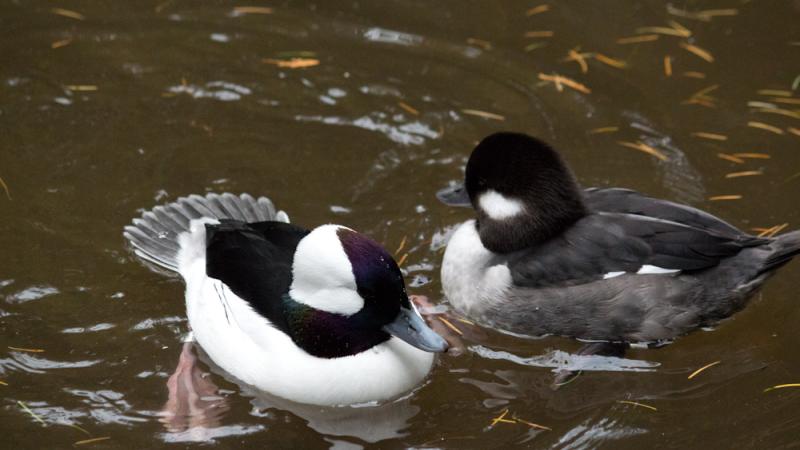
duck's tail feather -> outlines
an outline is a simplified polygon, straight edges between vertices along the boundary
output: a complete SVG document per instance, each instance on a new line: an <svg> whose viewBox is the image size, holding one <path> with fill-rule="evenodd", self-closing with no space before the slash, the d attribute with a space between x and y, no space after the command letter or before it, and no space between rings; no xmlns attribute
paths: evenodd
<svg viewBox="0 0 800 450"><path fill-rule="evenodd" d="M775 250L765 261L759 273L760 274L773 271L790 261L794 257L800 254L800 230L796 230L779 236L771 244Z"/></svg>
<svg viewBox="0 0 800 450"><path fill-rule="evenodd" d="M229 193L219 194L212 193L205 196L195 195L179 198L175 202L156 207L133 220L133 224L125 227L123 234L133 248L136 255L146 261L173 272L178 272L178 255L180 248L178 236L182 233L189 231L192 221L205 218L218 220L231 219L246 222L279 221L288 223L289 219L285 212L276 210L271 200L265 197L255 198L248 194L234 195Z"/></svg>

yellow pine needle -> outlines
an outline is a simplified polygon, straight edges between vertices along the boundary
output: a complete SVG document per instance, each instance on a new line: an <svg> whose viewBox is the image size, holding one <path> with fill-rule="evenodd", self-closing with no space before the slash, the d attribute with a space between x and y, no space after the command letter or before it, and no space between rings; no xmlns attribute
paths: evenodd
<svg viewBox="0 0 800 450"><path fill-rule="evenodd" d="M725 177L726 179L751 176L763 175L763 172L759 170L749 170L751 171L746 171L734 172L726 174Z"/></svg>
<svg viewBox="0 0 800 450"><path fill-rule="evenodd" d="M466 42L470 45L477 46L482 48L485 50L489 50L493 47L492 46L491 42L481 39L475 38L469 37L471 38L467 38Z"/></svg>
<svg viewBox="0 0 800 450"><path fill-rule="evenodd" d="M78 12L61 8L52 8L50 11L51 13L65 17L77 20L85 20L85 16Z"/></svg>
<svg viewBox="0 0 800 450"><path fill-rule="evenodd" d="M94 85L67 85L65 86L68 90L76 92L83 92L96 91L98 90L98 86Z"/></svg>
<svg viewBox="0 0 800 450"><path fill-rule="evenodd" d="M589 130L588 134L595 134L610 133L615 132L619 130L619 127L613 126L609 126L605 127L600 127Z"/></svg>
<svg viewBox="0 0 800 450"><path fill-rule="evenodd" d="M723 16L734 16L738 14L738 9L716 9L693 12L679 9L669 4L667 6L667 10L669 14L688 19L710 22L714 17Z"/></svg>
<svg viewBox="0 0 800 450"><path fill-rule="evenodd" d="M531 8L526 11L526 16L531 16L543 13L549 11L550 7L548 4L542 4Z"/></svg>
<svg viewBox="0 0 800 450"><path fill-rule="evenodd" d="M724 153L718 153L717 156L722 159L735 163L739 164L743 164L745 161L742 159L733 155L728 154Z"/></svg>
<svg viewBox="0 0 800 450"><path fill-rule="evenodd" d="M778 103L800 105L800 98L789 98L779 97L777 98L772 98L771 101Z"/></svg>
<svg viewBox="0 0 800 450"><path fill-rule="evenodd" d="M543 73L539 73L538 77L540 80L553 82L556 86L556 87L560 92L562 90L561 86L564 85L569 87L580 92L587 94L591 93L590 89L584 85L566 77L561 76L556 74L552 75L548 75Z"/></svg>
<svg viewBox="0 0 800 450"><path fill-rule="evenodd" d="M668 23L672 28L679 32L684 33L685 37L689 37L692 34L690 30L683 26L679 23L673 20L669 20Z"/></svg>
<svg viewBox="0 0 800 450"><path fill-rule="evenodd" d="M771 238L772 237L787 227L789 223L782 223L784 224L773 226L768 228L762 229L754 229L754 231L760 231L757 237L767 237Z"/></svg>
<svg viewBox="0 0 800 450"><path fill-rule="evenodd" d="M712 99L706 95L714 91L719 88L719 84L715 84L702 89L698 91L691 95L691 98L701 98Z"/></svg>
<svg viewBox="0 0 800 450"><path fill-rule="evenodd" d="M397 263L397 267L401 267L408 257L408 253L405 253L399 260Z"/></svg>
<svg viewBox="0 0 800 450"><path fill-rule="evenodd" d="M588 73L588 65L585 58L586 54L578 53L574 48L568 52L568 57L563 60L566 61L573 61L577 62L580 67L582 73Z"/></svg>
<svg viewBox="0 0 800 450"><path fill-rule="evenodd" d="M743 198L743 195L734 194L732 195L723 195L713 196L708 198L709 201L717 201L738 200L742 198Z"/></svg>
<svg viewBox="0 0 800 450"><path fill-rule="evenodd" d="M711 363L707 364L691 373L691 374L686 378L690 380L698 375L707 369L716 365L720 364L722 362L719 360Z"/></svg>
<svg viewBox="0 0 800 450"><path fill-rule="evenodd" d="M756 92L760 95L766 96L785 97L792 97L793 95L792 91L787 90L765 89L761 89Z"/></svg>
<svg viewBox="0 0 800 450"><path fill-rule="evenodd" d="M524 33L524 37L529 38L546 38L553 37L554 35L554 31L546 30L539 30L535 31L529 31Z"/></svg>
<svg viewBox="0 0 800 450"><path fill-rule="evenodd" d="M0 380L0 385L7 386L8 386L8 383L4 381Z"/></svg>
<svg viewBox="0 0 800 450"><path fill-rule="evenodd" d="M6 195L9 200L12 200L12 198L10 194L10 191L7 185L4 180L0 176L0 185L4 190Z"/></svg>
<svg viewBox="0 0 800 450"><path fill-rule="evenodd" d="M705 79L706 78L706 74L701 72L693 71L685 71L687 72L683 72L683 76L689 78L701 79Z"/></svg>
<svg viewBox="0 0 800 450"><path fill-rule="evenodd" d="M761 122L753 121L749 121L747 125L752 128L756 128L771 132L777 134L783 135L784 131L781 128Z"/></svg>
<svg viewBox="0 0 800 450"><path fill-rule="evenodd" d="M407 112L413 115L417 116L421 113L418 110L408 104L404 102L400 101L399 103L398 101L398 106Z"/></svg>
<svg viewBox="0 0 800 450"><path fill-rule="evenodd" d="M692 135L693 136L706 139L713 140L721 141L725 141L729 138L728 137L724 135L714 133L702 132L693 132Z"/></svg>
<svg viewBox="0 0 800 450"><path fill-rule="evenodd" d="M458 317L455 319L463 323L470 325L475 325L475 323L471 321L464 318Z"/></svg>
<svg viewBox="0 0 800 450"><path fill-rule="evenodd" d="M57 49L68 45L74 40L71 36L70 38L68 38L52 42L51 44L51 48L53 49Z"/></svg>
<svg viewBox="0 0 800 450"><path fill-rule="evenodd" d="M623 146L634 149L638 150L651 155L662 161L667 161L668 159L666 155L662 152L648 145L638 141L636 143L623 141L618 141L617 143Z"/></svg>
<svg viewBox="0 0 800 450"><path fill-rule="evenodd" d="M104 437L100 437L83 440L75 442L74 443L73 445L83 445L90 444L111 439L111 437L106 436Z"/></svg>
<svg viewBox="0 0 800 450"><path fill-rule="evenodd" d="M17 403L21 408L35 419L35 420L44 425L46 425L46 422L38 415L31 410L25 403L21 401L17 401Z"/></svg>
<svg viewBox="0 0 800 450"><path fill-rule="evenodd" d="M270 14L273 12L273 8L266 7L252 6L238 6L233 8L234 13L239 14Z"/></svg>
<svg viewBox="0 0 800 450"><path fill-rule="evenodd" d="M793 111L780 108L772 107L762 107L764 108L759 108L753 111L755 112L781 115L797 119L800 119L800 112ZM747 104L754 103L759 103L757 102L750 102Z"/></svg>
<svg viewBox="0 0 800 450"><path fill-rule="evenodd" d="M44 349L32 348L22 348L18 347L8 346L8 349L16 351L19 351L33 353L42 353L46 351Z"/></svg>
<svg viewBox="0 0 800 450"><path fill-rule="evenodd" d="M797 136L800 136L800 128L790 127L788 127L786 131Z"/></svg>
<svg viewBox="0 0 800 450"><path fill-rule="evenodd" d="M653 411L658 411L658 409L657 408L650 405L645 404L633 401L623 400L617 400L616 402L618 403L631 405L644 408L649 409Z"/></svg>
<svg viewBox="0 0 800 450"><path fill-rule="evenodd" d="M505 117L501 115L484 111L472 109L462 109L461 112L465 114L480 117L487 119L500 121L504 121Z"/></svg>
<svg viewBox="0 0 800 450"><path fill-rule="evenodd" d="M768 154L762 153L734 153L733 156L738 158L751 159L769 159L772 157Z"/></svg>
<svg viewBox="0 0 800 450"><path fill-rule="evenodd" d="M685 104L695 104L703 106L710 108L714 108L717 106L716 105L713 100L702 98L691 98L680 103Z"/></svg>
<svg viewBox="0 0 800 450"><path fill-rule="evenodd" d="M628 65L623 61L612 58L600 53L597 53L593 55L595 59L605 64L613 67L622 69Z"/></svg>
<svg viewBox="0 0 800 450"><path fill-rule="evenodd" d="M532 428L549 431L553 430L549 427L545 426L531 422L515 417L514 418L515 420Z"/></svg>
<svg viewBox="0 0 800 450"><path fill-rule="evenodd" d="M663 60L664 72L667 77L671 77L672 75L672 59L669 55L665 55Z"/></svg>
<svg viewBox="0 0 800 450"><path fill-rule="evenodd" d="M764 389L763 393L764 392L767 392L778 389L791 388L796 388L800 387L800 383L790 383L786 384L782 384L774 386Z"/></svg>
<svg viewBox="0 0 800 450"><path fill-rule="evenodd" d="M643 27L637 28L636 33L641 34L657 34L673 36L682 37L689 37L692 33L685 29L677 29L669 27L653 26L648 27Z"/></svg>
<svg viewBox="0 0 800 450"><path fill-rule="evenodd" d="M456 333L461 336L463 336L463 332L454 325L449 321L443 317L440 316L436 316L438 320L439 320L449 328Z"/></svg>
<svg viewBox="0 0 800 450"><path fill-rule="evenodd" d="M400 253L404 248L406 244L407 240L407 236L404 236L401 241L398 247L395 251L394 253L395 255Z"/></svg>
<svg viewBox="0 0 800 450"><path fill-rule="evenodd" d="M496 425L501 422L508 423L517 423L514 421L512 421L505 418L510 410L506 409L497 417L493 418L491 422L490 427L492 427Z"/></svg>
<svg viewBox="0 0 800 450"><path fill-rule="evenodd" d="M319 65L320 61L316 59L310 58L293 58L286 60L266 58L266 59L261 60L265 63L275 65L282 68L298 69L311 67Z"/></svg>
<svg viewBox="0 0 800 450"><path fill-rule="evenodd" d="M683 48L699 57L704 60L710 63L714 61L714 57L706 50L694 45L685 42L681 42L680 45Z"/></svg>
<svg viewBox="0 0 800 450"><path fill-rule="evenodd" d="M619 38L616 42L619 44L630 44L646 42L651 42L656 40L660 37L656 34L647 34L643 35Z"/></svg>

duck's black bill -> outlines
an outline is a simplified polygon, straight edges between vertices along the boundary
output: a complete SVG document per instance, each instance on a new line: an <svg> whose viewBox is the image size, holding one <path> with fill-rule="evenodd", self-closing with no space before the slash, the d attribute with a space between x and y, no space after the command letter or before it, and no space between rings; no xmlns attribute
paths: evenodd
<svg viewBox="0 0 800 450"><path fill-rule="evenodd" d="M401 307L400 312L394 321L384 326L383 330L419 349L430 352L443 352L447 350L448 346L447 342L440 336L427 326L424 320L417 312L412 309Z"/></svg>
<svg viewBox="0 0 800 450"><path fill-rule="evenodd" d="M443 203L450 206L471 207L471 202L467 191L463 183L458 184L439 190L436 194L437 198Z"/></svg>

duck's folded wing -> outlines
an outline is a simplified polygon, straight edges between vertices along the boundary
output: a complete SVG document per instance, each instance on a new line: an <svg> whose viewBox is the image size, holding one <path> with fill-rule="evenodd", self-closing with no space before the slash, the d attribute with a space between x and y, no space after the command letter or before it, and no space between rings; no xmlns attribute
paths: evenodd
<svg viewBox="0 0 800 450"><path fill-rule="evenodd" d="M705 229L698 228L675 222L632 214L610 213L595 213L584 217L559 236L543 244L514 255L508 263L514 285L526 287L560 286L580 284L604 278L610 278L627 273L673 273L706 269L717 265L723 259L737 254L742 248L759 244L764 241L757 238L744 239L727 236Z"/></svg>
<svg viewBox="0 0 800 450"><path fill-rule="evenodd" d="M632 190L620 188L589 188L584 191L584 199L587 205L592 211L624 213L652 217L679 223L733 237L747 235L730 224L710 214L690 206L659 199L652 198Z"/></svg>
<svg viewBox="0 0 800 450"><path fill-rule="evenodd" d="M300 240L308 234L307 230L287 223L270 221L247 224L241 221L223 220L218 224L206 224L206 272L209 277L220 280L238 296L249 303L253 308L280 328L283 315L279 310L281 296L288 291L292 278L291 274L294 252Z"/></svg>

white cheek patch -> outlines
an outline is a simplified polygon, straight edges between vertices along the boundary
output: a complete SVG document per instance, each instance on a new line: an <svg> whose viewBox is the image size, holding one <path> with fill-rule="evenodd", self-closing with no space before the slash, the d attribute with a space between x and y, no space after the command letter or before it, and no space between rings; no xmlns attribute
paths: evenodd
<svg viewBox="0 0 800 450"><path fill-rule="evenodd" d="M509 198L493 190L489 190L480 196L478 203L480 208L491 218L495 220L500 220L512 217L521 214L524 210L523 203L517 199Z"/></svg>
<svg viewBox="0 0 800 450"><path fill-rule="evenodd" d="M364 307L364 300L358 293L352 266L343 248L336 231L342 227L335 225L324 225L315 229L300 241L296 250L292 269L293 279L289 293L294 300L320 310L343 315L354 315Z"/></svg>
<svg viewBox="0 0 800 450"><path fill-rule="evenodd" d="M652 265L643 265L637 272L637 274L669 274L676 273L680 272L680 269L667 269Z"/></svg>

